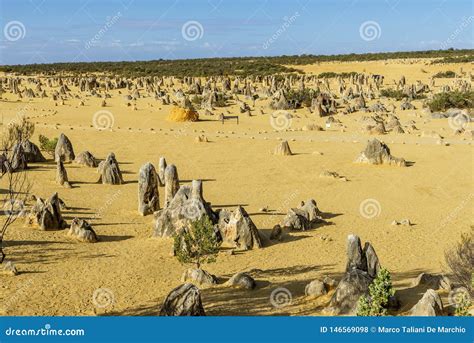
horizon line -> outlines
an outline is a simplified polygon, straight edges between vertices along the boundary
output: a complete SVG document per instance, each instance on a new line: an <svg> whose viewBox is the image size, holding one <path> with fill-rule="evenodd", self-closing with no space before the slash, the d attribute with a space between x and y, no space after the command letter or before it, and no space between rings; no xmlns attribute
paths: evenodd
<svg viewBox="0 0 474 343"><path fill-rule="evenodd" d="M292 57L296 58L307 57L313 57L320 58L329 57L358 56L364 56L378 54L382 55L387 54L400 54L405 53L410 54L436 52L465 52L467 53L474 52L474 48L447 48L445 49L410 50L382 51L378 51L359 53L327 54L319 54L273 55L268 55L254 56L250 55L246 56L218 57L185 58L170 59L170 58L165 59L159 58L160 59L127 60L115 61L107 60L85 61L58 61L46 63L35 63L13 64L0 64L0 67L29 66L36 65L74 64L110 63L125 63L148 62L157 62L155 61L164 62L169 61L169 62L201 60L218 60L247 59L272 59L284 57ZM415 58L424 58L422 57L412 57ZM425 57L428 58L437 58L435 57ZM330 60L323 62L331 62Z"/></svg>

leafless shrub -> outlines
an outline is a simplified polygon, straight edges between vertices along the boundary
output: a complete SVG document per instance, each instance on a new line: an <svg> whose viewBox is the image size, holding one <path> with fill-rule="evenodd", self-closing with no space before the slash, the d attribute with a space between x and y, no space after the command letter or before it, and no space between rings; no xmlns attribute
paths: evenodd
<svg viewBox="0 0 474 343"><path fill-rule="evenodd" d="M18 120L14 120L10 122L4 132L1 144L2 144L2 149L7 151L11 150L16 143L20 143L30 139L34 133L35 127L34 123L27 120L26 116L21 116Z"/></svg>
<svg viewBox="0 0 474 343"><path fill-rule="evenodd" d="M3 152L2 156L2 166L0 176L0 180L2 183L2 187L5 187L1 202L2 207L0 213L1 222L0 229L0 264L4 262L5 256L3 249L3 241L8 228L17 220L24 210L24 205L27 199L28 194L31 189L31 184L28 179L26 170L14 171L11 167L14 156L9 153L14 145L30 138L34 131L34 124L23 117L20 121L10 123L2 138L0 148Z"/></svg>
<svg viewBox="0 0 474 343"><path fill-rule="evenodd" d="M453 281L466 288L473 296L473 286L474 254L474 229L471 228L471 232L461 236L461 240L451 249L445 252L445 258L449 271L452 275Z"/></svg>

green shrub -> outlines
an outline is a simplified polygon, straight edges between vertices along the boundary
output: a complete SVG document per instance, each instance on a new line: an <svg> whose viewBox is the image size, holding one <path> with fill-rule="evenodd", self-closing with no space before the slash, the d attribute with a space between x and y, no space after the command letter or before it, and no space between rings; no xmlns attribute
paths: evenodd
<svg viewBox="0 0 474 343"><path fill-rule="evenodd" d="M218 93L217 95L217 99L214 105L217 107L223 107L227 106L227 102L225 97L224 94Z"/></svg>
<svg viewBox="0 0 474 343"><path fill-rule="evenodd" d="M471 53L471 55L465 56L457 56L445 57L441 59L434 60L431 64L441 64L450 63L448 64L457 63L470 63L474 62L474 57Z"/></svg>
<svg viewBox="0 0 474 343"><path fill-rule="evenodd" d="M220 243L216 236L213 224L207 216L204 216L199 219L191 223L190 227L180 231L179 233L174 236L174 251L179 262L184 264L189 263L195 264L198 269L200 268L201 264L215 262L220 245Z"/></svg>
<svg viewBox="0 0 474 343"><path fill-rule="evenodd" d="M434 78L454 78L456 77L456 73L452 71L447 71L443 72L439 72L432 77Z"/></svg>
<svg viewBox="0 0 474 343"><path fill-rule="evenodd" d="M471 316L469 310L472 304L471 298L468 292L460 292L457 297L455 301L456 306L455 311L455 316Z"/></svg>
<svg viewBox="0 0 474 343"><path fill-rule="evenodd" d="M191 102L195 105L200 105L202 101L202 96L195 95L191 98Z"/></svg>
<svg viewBox="0 0 474 343"><path fill-rule="evenodd" d="M359 73L355 72L344 72L340 73L330 72L324 72L319 74L318 73L318 78L335 78L337 77L348 78L351 76L357 75Z"/></svg>
<svg viewBox="0 0 474 343"><path fill-rule="evenodd" d="M303 90L296 90L292 89L287 92L287 94L285 94L286 98L290 103L294 105L299 104L299 106L294 106L297 107L302 107L300 106L309 107L311 106L312 99L317 95L315 91L311 89L306 88Z"/></svg>
<svg viewBox="0 0 474 343"><path fill-rule="evenodd" d="M398 90L390 88L386 88L388 89L382 89L380 92L381 97L385 97L392 98L399 101L403 99L409 97L402 91L404 90ZM422 94L417 94L410 100L421 99L427 98L426 97L426 95Z"/></svg>
<svg viewBox="0 0 474 343"><path fill-rule="evenodd" d="M382 89L380 93L381 96L384 97L393 98L397 100L401 100L406 97L402 90L397 90L390 88L386 88L388 89Z"/></svg>
<svg viewBox="0 0 474 343"><path fill-rule="evenodd" d="M103 73L109 75L129 77L148 76L173 76L179 78L187 76L202 76L235 75L245 76L254 75L273 75L287 73L301 73L301 71L289 66L296 65L304 65L332 61L350 62L355 61L370 61L405 58L438 58L431 63L468 63L474 61L474 49L469 49L459 50L449 49L442 50L399 52L333 55L301 55L266 57L207 58L184 60L160 60L125 62L87 62L17 65L6 65L0 66L0 72L17 73L24 75L38 74L51 75L72 75L92 73Z"/></svg>
<svg viewBox="0 0 474 343"><path fill-rule="evenodd" d="M39 135L40 149L47 152L49 155L54 156L55 150L58 140L58 138L50 139L43 135Z"/></svg>
<svg viewBox="0 0 474 343"><path fill-rule="evenodd" d="M436 94L430 102L428 102L428 106L431 111L444 111L450 108L458 108L462 109L467 108L473 108L474 104L474 91L461 92L459 91L453 91L451 92L447 92Z"/></svg>
<svg viewBox="0 0 474 343"><path fill-rule="evenodd" d="M357 309L357 316L382 316L386 315L388 306L389 298L394 295L394 291L392 287L391 276L389 271L382 267L373 282L369 286L369 292L368 296L364 295L359 298Z"/></svg>

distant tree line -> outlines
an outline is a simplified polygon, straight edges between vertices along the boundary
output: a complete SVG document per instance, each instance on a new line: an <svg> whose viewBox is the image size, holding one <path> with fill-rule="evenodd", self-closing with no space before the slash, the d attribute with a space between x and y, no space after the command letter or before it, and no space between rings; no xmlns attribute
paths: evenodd
<svg viewBox="0 0 474 343"><path fill-rule="evenodd" d="M41 74L54 75L102 73L127 77L146 76L174 76L178 77L191 76L199 76L242 75L240 76L296 73L300 72L289 65L304 65L332 61L348 62L357 61L373 61L391 59L414 58L438 58L432 63L466 63L474 61L474 49L467 49L461 50L449 49L447 50L438 50L403 52L394 52L338 55L303 55L268 57L211 58L201 59L173 60L166 60L107 62L87 62L17 65L10 65L0 66L0 71L17 73L23 75Z"/></svg>

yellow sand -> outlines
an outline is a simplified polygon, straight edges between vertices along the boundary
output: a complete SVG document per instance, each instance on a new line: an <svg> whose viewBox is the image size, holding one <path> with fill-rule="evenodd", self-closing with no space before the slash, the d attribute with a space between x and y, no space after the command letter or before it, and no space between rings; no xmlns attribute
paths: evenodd
<svg viewBox="0 0 474 343"><path fill-rule="evenodd" d="M169 116L168 115L167 120L174 122L186 122L190 121L193 122L198 120L199 116L197 112L193 110L189 109L185 109L176 106L171 109Z"/></svg>

